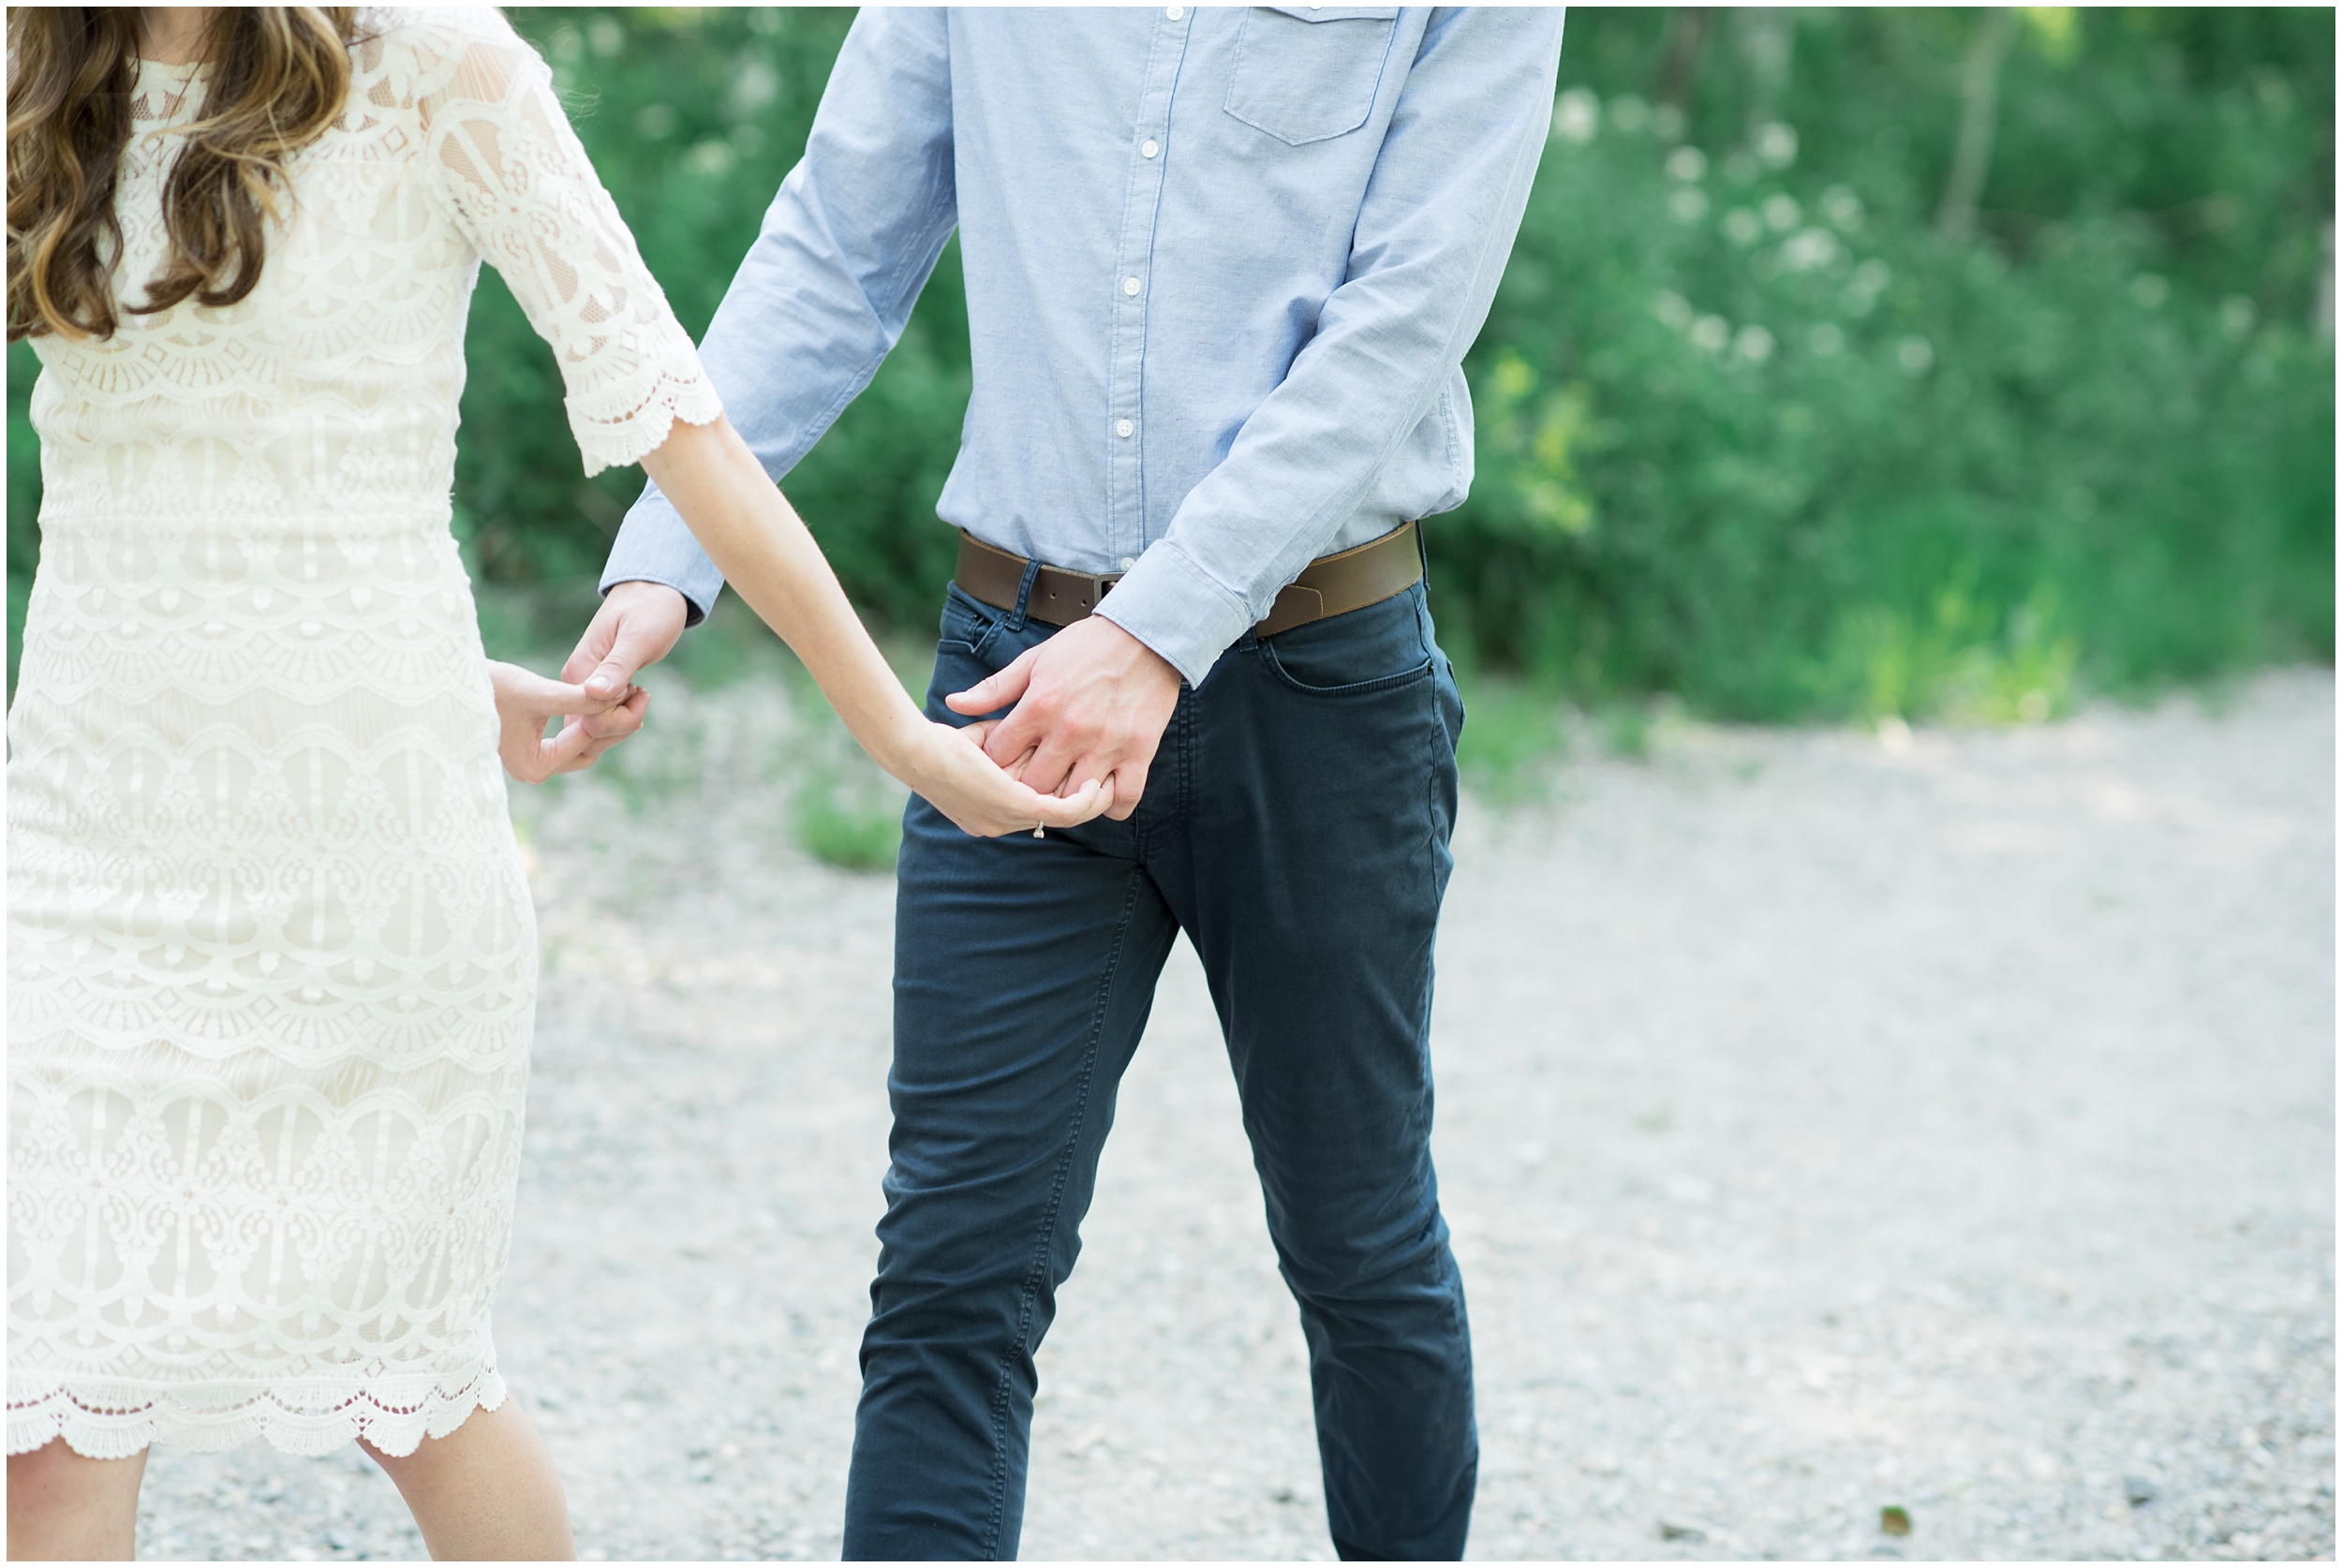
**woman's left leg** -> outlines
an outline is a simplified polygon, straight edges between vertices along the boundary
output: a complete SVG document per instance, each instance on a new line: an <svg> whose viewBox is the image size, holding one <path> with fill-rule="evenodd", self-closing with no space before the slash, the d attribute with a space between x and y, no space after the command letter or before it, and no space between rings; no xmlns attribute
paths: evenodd
<svg viewBox="0 0 2342 1568"><path fill-rule="evenodd" d="M543 1442L513 1397L493 1411L476 1410L456 1430L439 1439L425 1438L409 1456L390 1457L362 1441L365 1452L390 1475L412 1512L429 1552L436 1561L572 1561L575 1553L564 1490Z"/></svg>
<svg viewBox="0 0 2342 1568"><path fill-rule="evenodd" d="M147 1457L146 1450L122 1459L94 1459L76 1453L60 1437L35 1450L7 1457L7 1555L10 1561L131 1561L134 1556L137 1504Z"/></svg>

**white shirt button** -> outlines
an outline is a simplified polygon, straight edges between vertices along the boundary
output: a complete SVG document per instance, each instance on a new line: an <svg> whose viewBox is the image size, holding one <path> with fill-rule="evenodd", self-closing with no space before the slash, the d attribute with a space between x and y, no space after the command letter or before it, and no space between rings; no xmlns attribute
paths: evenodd
<svg viewBox="0 0 2342 1568"><path fill-rule="evenodd" d="M1141 287L1140 280L1134 276L1126 277L1123 283L1122 290L1126 296L1134 296L1138 294Z"/></svg>
<svg viewBox="0 0 2342 1568"><path fill-rule="evenodd" d="M1184 7L1174 5L1166 7L1164 14L1168 20L1175 22L1181 20L1184 13Z"/></svg>
<svg viewBox="0 0 2342 1568"><path fill-rule="evenodd" d="M1119 566L1120 570L1127 572L1135 565L1134 557L1126 555L1119 559Z"/></svg>
<svg viewBox="0 0 2342 1568"><path fill-rule="evenodd" d="M1142 142L1142 155L1147 158L1151 159L1157 156L1159 152L1159 145L1156 141L1149 139Z"/></svg>
<svg viewBox="0 0 2342 1568"><path fill-rule="evenodd" d="M1123 419L1118 422L1116 428L1118 436L1126 438L1133 435L1134 428L1134 422L1128 419Z"/></svg>

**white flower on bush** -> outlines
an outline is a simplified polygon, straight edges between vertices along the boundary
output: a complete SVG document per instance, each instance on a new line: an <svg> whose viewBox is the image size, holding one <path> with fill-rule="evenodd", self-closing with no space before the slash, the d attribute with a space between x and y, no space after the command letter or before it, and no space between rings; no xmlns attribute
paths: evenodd
<svg viewBox="0 0 2342 1568"><path fill-rule="evenodd" d="M1554 134L1565 141L1579 144L1588 143L1593 139L1598 128L1600 107L1598 97L1591 91L1580 86L1564 92L1557 97L1552 118Z"/></svg>
<svg viewBox="0 0 2342 1568"><path fill-rule="evenodd" d="M731 89L730 99L735 112L751 113L773 102L778 97L780 82L778 74L770 65L762 60L751 58L743 66Z"/></svg>
<svg viewBox="0 0 2342 1568"><path fill-rule="evenodd" d="M2130 290L2133 299L2142 307L2150 310L2159 308L2168 298L2169 287L2167 280L2157 274L2142 274L2132 280Z"/></svg>
<svg viewBox="0 0 2342 1568"><path fill-rule="evenodd" d="M1727 214L1722 224L1724 233L1733 244L1744 246L1755 243L1763 233L1762 221L1755 211L1745 208L1735 208Z"/></svg>
<svg viewBox="0 0 2342 1568"><path fill-rule="evenodd" d="M1903 338L1897 345L1896 355L1901 366L1907 374L1916 377L1926 373L1934 362L1934 352L1931 343L1923 336L1912 335Z"/></svg>
<svg viewBox="0 0 2342 1568"><path fill-rule="evenodd" d="M1845 295L1845 306L1849 313L1859 318L1868 315L1875 305L1878 295L1886 288L1891 277L1890 270L1882 261L1873 259L1862 262L1855 268Z"/></svg>
<svg viewBox="0 0 2342 1568"><path fill-rule="evenodd" d="M1663 289L1653 299L1652 308L1653 316L1664 324L1678 331L1683 330L1693 318L1694 312L1690 304L1681 295Z"/></svg>
<svg viewBox="0 0 2342 1568"><path fill-rule="evenodd" d="M1718 352L1724 349L1732 338L1728 323L1719 316L1710 315L1701 317L1690 327L1689 337L1694 346L1710 352Z"/></svg>
<svg viewBox="0 0 2342 1568"><path fill-rule="evenodd" d="M1768 167L1778 170L1786 168L1794 161L1799 148L1799 139L1795 130L1785 123L1773 122L1761 126L1755 137L1755 150L1759 159Z"/></svg>
<svg viewBox="0 0 2342 1568"><path fill-rule="evenodd" d="M1841 352L1845 344L1845 333L1835 323L1823 322L1815 325L1808 331L1807 341L1810 349L1816 357L1831 358Z"/></svg>
<svg viewBox="0 0 2342 1568"><path fill-rule="evenodd" d="M1671 212L1678 220L1686 223L1697 222L1708 212L1709 202L1706 194L1696 187L1684 186L1677 188L1670 196L1668 204Z"/></svg>
<svg viewBox="0 0 2342 1568"><path fill-rule="evenodd" d="M1677 148L1669 154L1665 165L1668 174L1677 180L1686 182L1699 181L1706 172L1708 162L1705 155L1697 147L1685 145Z"/></svg>
<svg viewBox="0 0 2342 1568"><path fill-rule="evenodd" d="M1827 221L1842 231L1851 233L1860 226L1864 214L1861 200L1845 185L1833 185L1825 190L1820 200L1821 211Z"/></svg>
<svg viewBox="0 0 2342 1568"><path fill-rule="evenodd" d="M1647 127L1650 116L1649 108L1641 98L1632 94L1623 94L1613 99L1609 108L1609 118L1612 125L1621 131L1632 133L1638 132Z"/></svg>
<svg viewBox="0 0 2342 1568"><path fill-rule="evenodd" d="M1783 267L1791 271L1808 271L1827 266L1838 259L1841 247L1833 235L1820 228L1808 228L1792 236L1781 245L1780 259Z"/></svg>
<svg viewBox="0 0 2342 1568"><path fill-rule="evenodd" d="M1742 328L1732 342L1736 353L1752 362L1761 363L1771 356L1776 344L1773 335L1762 325L1751 324Z"/></svg>
<svg viewBox="0 0 2342 1568"><path fill-rule="evenodd" d="M1775 194L1765 200L1762 206L1763 215L1768 226L1776 231L1785 232L1797 227L1801 217L1801 208L1794 199L1785 194Z"/></svg>

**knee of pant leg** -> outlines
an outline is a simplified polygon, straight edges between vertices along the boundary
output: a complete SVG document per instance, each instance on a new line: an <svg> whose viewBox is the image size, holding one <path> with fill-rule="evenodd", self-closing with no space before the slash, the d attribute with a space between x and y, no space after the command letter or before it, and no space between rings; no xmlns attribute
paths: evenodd
<svg viewBox="0 0 2342 1568"><path fill-rule="evenodd" d="M1460 1297L1460 1280L1445 1222L1434 1206L1404 1222L1343 1234L1328 1229L1279 1237L1280 1269L1291 1291L1305 1309L1314 1306L1329 1310L1372 1313L1380 1308L1402 1312L1416 1307L1446 1303Z"/></svg>
<svg viewBox="0 0 2342 1568"><path fill-rule="evenodd" d="M865 1362L902 1347L918 1358L962 1365L971 1373L1006 1364L1025 1368L1054 1317L1056 1289L1069 1276L1080 1246L1073 1219L1044 1205L1028 1206L1015 1213L974 1217L939 1194L903 1193L890 1178L888 1214L881 1223L882 1257L871 1287L872 1317L865 1338Z"/></svg>

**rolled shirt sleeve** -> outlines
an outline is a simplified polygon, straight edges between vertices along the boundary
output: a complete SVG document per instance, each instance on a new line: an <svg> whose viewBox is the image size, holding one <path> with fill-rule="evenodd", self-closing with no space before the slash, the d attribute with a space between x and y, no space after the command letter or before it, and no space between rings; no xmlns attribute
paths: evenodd
<svg viewBox="0 0 2342 1568"><path fill-rule="evenodd" d="M784 181L705 335L700 361L743 437L776 482L793 467L866 385L898 337L956 222L948 48L940 9L871 7L857 16L825 89L804 158ZM712 608L724 581L671 503L652 482L627 514L601 577L602 591L623 581L661 582L684 594L694 624Z"/></svg>
<svg viewBox="0 0 2342 1568"><path fill-rule="evenodd" d="M1348 277L1327 298L1315 328L1282 381L1244 422L1225 458L1186 495L1164 535L1146 549L1099 610L1199 685L1221 653L1270 611L1277 595L1341 530L1393 454L1432 408L1485 320L1520 222L1549 129L1563 25L1559 9L1465 7L1435 12L1412 63L1358 214Z"/></svg>

